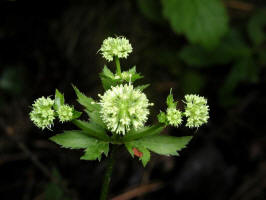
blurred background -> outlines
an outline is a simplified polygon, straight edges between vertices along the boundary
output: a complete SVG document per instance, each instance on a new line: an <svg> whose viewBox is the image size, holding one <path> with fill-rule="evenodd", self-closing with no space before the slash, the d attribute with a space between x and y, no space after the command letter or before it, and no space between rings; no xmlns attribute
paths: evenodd
<svg viewBox="0 0 266 200"><path fill-rule="evenodd" d="M186 93L197 93L208 98L210 109L210 119L208 124L196 130L185 128L168 128L164 134L179 136L194 134L194 138L178 157L165 157L152 154L152 158L145 169L137 158L132 159L126 149L121 149L117 158L112 179L110 197L119 200L133 199L140 200L193 199L198 198L216 200L266 200L266 125L265 121L266 105L265 85L266 79L266 2L262 0L162 0L87 1L83 0L34 1L2 0L0 4L0 199L33 200L73 200L98 199L102 178L106 164L104 158L101 164L97 161L91 162L78 160L83 151L62 149L47 139L64 129L75 128L70 124L55 124L53 131L37 129L29 120L30 105L37 97L53 95L56 87L65 94L66 102L74 105L79 110L83 109L75 102L75 94L71 86L71 82L87 95L96 98L103 90L98 75L106 62L97 52L103 40L109 36L126 36L130 41L134 50L127 60L121 60L122 68L126 70L135 65L146 78L138 83L152 83L146 91L150 101L155 103L151 115L151 122L155 122L158 112L165 109L165 100L171 87L176 99L182 99ZM107 63L109 67L115 71L115 65Z"/></svg>

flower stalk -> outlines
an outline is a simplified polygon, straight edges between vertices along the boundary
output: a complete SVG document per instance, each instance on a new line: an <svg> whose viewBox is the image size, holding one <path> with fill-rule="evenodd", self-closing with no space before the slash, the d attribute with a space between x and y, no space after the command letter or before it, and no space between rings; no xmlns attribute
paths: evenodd
<svg viewBox="0 0 266 200"><path fill-rule="evenodd" d="M117 73L120 77L121 73L121 70L119 58L116 56L115 56L116 70Z"/></svg>

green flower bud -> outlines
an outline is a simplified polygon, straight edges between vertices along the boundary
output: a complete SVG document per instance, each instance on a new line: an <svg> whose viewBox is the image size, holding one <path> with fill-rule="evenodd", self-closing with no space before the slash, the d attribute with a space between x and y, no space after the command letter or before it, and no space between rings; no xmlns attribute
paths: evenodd
<svg viewBox="0 0 266 200"><path fill-rule="evenodd" d="M104 40L102 45L99 51L100 51L103 57L108 61L113 61L113 57L116 56L119 58L127 58L128 54L132 52L132 47L128 40L124 37L115 37L117 38L108 37L108 38Z"/></svg>
<svg viewBox="0 0 266 200"><path fill-rule="evenodd" d="M185 95L185 101L186 105L184 114L187 118L187 121L186 126L190 128L194 127L198 127L206 123L208 123L207 122L209 118L209 107L207 104L207 100L203 97L201 97L197 95Z"/></svg>
<svg viewBox="0 0 266 200"><path fill-rule="evenodd" d="M58 109L57 112L59 120L59 121L63 123L64 122L69 121L73 119L73 113L74 111L73 107L72 107L68 105L64 104L65 105L61 105Z"/></svg>
<svg viewBox="0 0 266 200"><path fill-rule="evenodd" d="M99 104L101 105L101 109L100 113L102 118L104 122L107 126L110 131L117 134L122 134L124 135L133 128L134 130L138 130L139 128L143 127L148 118L147 117L149 113L148 107L152 105L148 100L145 94L138 89L134 89L132 85L119 85L110 89L105 92L103 96L99 95L101 99Z"/></svg>
<svg viewBox="0 0 266 200"><path fill-rule="evenodd" d="M33 110L30 113L30 118L33 123L38 127L42 129L49 128L53 125L53 121L55 118L55 113L53 109L52 108L54 104L54 100L53 100L50 98L41 97L36 100L32 106Z"/></svg>
<svg viewBox="0 0 266 200"><path fill-rule="evenodd" d="M169 107L166 112L166 116L167 120L170 125L178 127L182 122L182 113L180 111L173 107Z"/></svg>

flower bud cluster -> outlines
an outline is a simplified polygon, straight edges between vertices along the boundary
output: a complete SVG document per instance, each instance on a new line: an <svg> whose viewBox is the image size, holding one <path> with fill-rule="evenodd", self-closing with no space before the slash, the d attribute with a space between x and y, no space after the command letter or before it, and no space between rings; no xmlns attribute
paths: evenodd
<svg viewBox="0 0 266 200"><path fill-rule="evenodd" d="M33 123L38 127L42 129L48 128L49 129L52 127L55 117L58 116L60 122L64 122L69 121L73 119L74 108L69 106L65 104L60 106L57 110L54 110L54 99L53 101L50 97L44 98L46 97L41 97L34 101L33 105L32 106L32 110L30 113L30 118Z"/></svg>
<svg viewBox="0 0 266 200"><path fill-rule="evenodd" d="M103 120L107 126L110 131L117 134L122 134L124 135L133 128L135 130L137 130L144 126L145 122L147 121L147 117L149 113L148 107L152 105L148 100L145 94L138 89L134 89L131 84L119 85L108 90L103 95L99 95L101 99L99 103L101 105L101 109L100 113Z"/></svg>
<svg viewBox="0 0 266 200"><path fill-rule="evenodd" d="M209 118L209 107L207 104L207 100L203 97L201 97L197 95L185 95L185 103L186 105L184 114L187 118L187 121L186 126L190 128L194 127L198 127L206 123L208 123L207 122Z"/></svg>
<svg viewBox="0 0 266 200"><path fill-rule="evenodd" d="M131 53L133 49L131 45L128 40L124 37L115 37L117 38L108 37L108 38L104 40L102 45L99 51L100 51L103 57L108 61L113 61L113 57L116 56L119 58L127 58L130 52Z"/></svg>

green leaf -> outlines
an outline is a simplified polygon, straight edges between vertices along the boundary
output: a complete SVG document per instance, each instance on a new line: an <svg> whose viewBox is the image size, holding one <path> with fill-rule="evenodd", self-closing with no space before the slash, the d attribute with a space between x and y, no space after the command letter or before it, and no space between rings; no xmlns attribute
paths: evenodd
<svg viewBox="0 0 266 200"><path fill-rule="evenodd" d="M63 94L59 92L60 91L56 89L55 96L55 102L54 106L55 110L58 110L60 106L64 104L64 95Z"/></svg>
<svg viewBox="0 0 266 200"><path fill-rule="evenodd" d="M92 145L97 142L97 139L90 137L83 132L85 131L73 130L71 131L65 131L62 133L51 137L51 138L49 139L65 148L78 149L86 148L91 145Z"/></svg>
<svg viewBox="0 0 266 200"><path fill-rule="evenodd" d="M164 125L160 124L156 124L158 125L148 126L136 131L134 130L132 130L123 137L123 141L130 141L139 139L145 137L153 135L158 134L164 129Z"/></svg>
<svg viewBox="0 0 266 200"><path fill-rule="evenodd" d="M104 76L108 77L109 78L114 79L115 76L107 66L105 65L101 74Z"/></svg>
<svg viewBox="0 0 266 200"><path fill-rule="evenodd" d="M97 142L93 144L86 148L85 153L81 158L83 160L94 160L98 159L99 161L101 160L101 156L103 152L107 157L109 150L109 144L107 142L97 141Z"/></svg>
<svg viewBox="0 0 266 200"><path fill-rule="evenodd" d="M146 85L141 85L134 88L136 89L140 89L138 90L142 91L150 86L150 84L144 84Z"/></svg>
<svg viewBox="0 0 266 200"><path fill-rule="evenodd" d="M100 126L94 123L91 123L79 120L73 120L73 123L78 127L84 131L84 133L88 135L104 141L109 141L110 139L108 135L106 133L105 129L104 129Z"/></svg>
<svg viewBox="0 0 266 200"><path fill-rule="evenodd" d="M100 105L93 102L96 102L93 99L86 96L78 90L78 88L73 85L71 86L73 87L78 98L78 100L77 101L82 105L88 109L89 111L100 110Z"/></svg>
<svg viewBox="0 0 266 200"><path fill-rule="evenodd" d="M251 55L251 52L244 39L242 35L239 31L232 29L227 33L223 39L223 42L216 48L211 50L211 51L204 48L198 45L188 45L183 48L179 53L179 58L184 61L187 65L195 67L211 67L218 64L222 64L221 65L230 63L234 60L238 60Z"/></svg>
<svg viewBox="0 0 266 200"><path fill-rule="evenodd" d="M82 114L82 112L77 112L79 111L74 110L73 115L73 120L79 118Z"/></svg>
<svg viewBox="0 0 266 200"><path fill-rule="evenodd" d="M177 105L176 101L175 103L174 100L172 92L172 88L170 91L170 94L167 96L166 103L168 107L174 107L174 109Z"/></svg>
<svg viewBox="0 0 266 200"><path fill-rule="evenodd" d="M138 158L139 156L139 160L141 160L144 167L145 167L150 159L150 153L148 149L139 144L135 143L125 143L125 145L127 149L133 158L135 154ZM136 155L134 152L134 150L137 151L138 154L142 154L140 155Z"/></svg>
<svg viewBox="0 0 266 200"><path fill-rule="evenodd" d="M184 148L185 148L188 143L192 138L192 136L176 137L172 136L154 135L155 136L146 137L139 140L133 141L132 140L132 144L133 146L138 145L140 145L158 154L167 155L178 155L177 151L179 151Z"/></svg>
<svg viewBox="0 0 266 200"><path fill-rule="evenodd" d="M212 48L217 45L220 41L221 37L225 34L228 28L228 17L225 8L223 4L220 0L162 0L163 12L164 16L169 20L172 27L175 32L185 34L191 43L195 43L200 44L207 48Z"/></svg>
<svg viewBox="0 0 266 200"><path fill-rule="evenodd" d="M248 23L247 30L250 38L254 45L259 45L263 43L266 39L265 24L266 26L266 9L264 9L256 12L250 19Z"/></svg>
<svg viewBox="0 0 266 200"><path fill-rule="evenodd" d="M107 66L104 66L103 70L100 74L100 76L102 83L104 89L107 90L111 88L111 86L116 86L118 84L118 80L115 79L115 75L111 72Z"/></svg>
<svg viewBox="0 0 266 200"><path fill-rule="evenodd" d="M165 113L161 111L160 112L157 116L159 122L163 124L167 124L167 118Z"/></svg>
<svg viewBox="0 0 266 200"><path fill-rule="evenodd" d="M92 111L86 110L84 111L88 114L90 121L90 122L94 123L100 126L105 129L106 129L106 127L100 116L99 112L97 111Z"/></svg>

